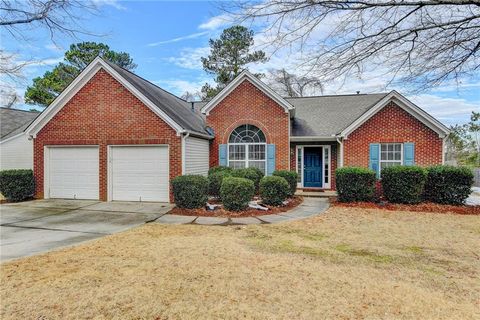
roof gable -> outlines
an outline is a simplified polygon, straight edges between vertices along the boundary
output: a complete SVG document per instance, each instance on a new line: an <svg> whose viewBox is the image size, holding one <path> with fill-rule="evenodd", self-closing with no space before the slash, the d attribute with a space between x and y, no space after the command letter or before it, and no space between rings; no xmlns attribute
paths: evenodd
<svg viewBox="0 0 480 320"><path fill-rule="evenodd" d="M100 69L104 70L127 89L158 116L174 129L179 134L186 132L198 133L198 135L208 137L207 133L203 128L203 121L199 115L193 115L193 112L188 107L186 102L178 98L145 80L121 68L107 62L98 56L88 65L56 99L44 110L40 116L35 119L26 130L27 134L35 136L63 107Z"/></svg>
<svg viewBox="0 0 480 320"><path fill-rule="evenodd" d="M428 127L437 133L442 138L449 134L450 130L444 125L429 114L396 91L393 90L349 125L337 135L347 138L349 134L355 130L386 106L392 101L401 108Z"/></svg>
<svg viewBox="0 0 480 320"><path fill-rule="evenodd" d="M247 80L282 107L284 108L286 113L290 113L292 116L295 109L290 103L275 92L270 88L263 82L257 78L247 70L245 70L241 73L211 100L201 108L201 113L208 115L211 110L217 106L220 101L221 101L227 96L245 80Z"/></svg>

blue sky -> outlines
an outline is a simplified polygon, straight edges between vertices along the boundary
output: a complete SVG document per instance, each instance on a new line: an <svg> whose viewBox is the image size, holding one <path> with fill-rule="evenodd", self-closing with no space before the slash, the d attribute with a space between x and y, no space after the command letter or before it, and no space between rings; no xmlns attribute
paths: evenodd
<svg viewBox="0 0 480 320"><path fill-rule="evenodd" d="M38 30L31 34L28 42L19 42L2 33L2 46L6 51L18 53L21 59L35 59L42 62L25 68L26 81L16 85L21 96L34 77L40 76L61 60L64 52L72 42L93 41L107 43L112 50L129 52L138 66L134 72L179 96L187 90L192 91L200 89L201 85L211 79L201 68L200 57L208 55L208 39L219 35L228 22L222 19L222 13L214 3L198 1L191 2L181 1L172 2L160 1L149 1L145 2L133 1L96 0L100 6L100 15L83 20L82 24L87 30L103 36L81 36L77 39L57 37L54 44L46 33ZM480 77L460 85L446 85L418 95L407 95L413 101L446 124L461 123L467 121L471 110L480 111ZM332 84L326 83L325 94L353 93L358 90L364 93L386 91L383 87L384 79L371 77L362 79L354 79L340 88ZM281 52L272 57L267 64L260 66L253 66L254 71L264 72L271 68L287 67L291 71L295 71L295 62L291 55ZM19 103L18 108L31 108ZM387 89L396 89L402 92L402 87Z"/></svg>

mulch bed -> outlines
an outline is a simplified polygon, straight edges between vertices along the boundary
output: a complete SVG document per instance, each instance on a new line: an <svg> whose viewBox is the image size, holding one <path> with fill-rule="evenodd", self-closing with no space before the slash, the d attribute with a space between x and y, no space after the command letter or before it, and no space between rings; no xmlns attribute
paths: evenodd
<svg viewBox="0 0 480 320"><path fill-rule="evenodd" d="M332 205L340 207L351 207L371 209L381 209L393 211L406 211L421 212L444 213L451 213L463 215L480 215L480 206L471 206L463 205L459 206L449 205L445 205L434 203L427 202L414 205L402 204L382 203L364 202L344 203L336 201L331 201Z"/></svg>
<svg viewBox="0 0 480 320"><path fill-rule="evenodd" d="M289 202L286 206L278 206L280 207L265 206L270 209L267 211L260 210L258 209L248 208L242 211L230 211L223 208L219 208L215 210L211 211L204 209L206 208L192 209L187 209L175 207L167 213L170 214L189 216L216 217L248 217L275 214L288 211L300 205L303 201L303 197L296 196L291 198ZM212 201L208 201L212 204L219 202Z"/></svg>

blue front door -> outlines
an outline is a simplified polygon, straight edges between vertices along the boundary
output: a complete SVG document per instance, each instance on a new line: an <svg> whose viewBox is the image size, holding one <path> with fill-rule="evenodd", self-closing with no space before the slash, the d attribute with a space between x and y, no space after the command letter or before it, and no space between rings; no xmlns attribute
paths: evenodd
<svg viewBox="0 0 480 320"><path fill-rule="evenodd" d="M322 159L322 148L317 148L305 147L304 150L304 184L303 182L305 188L312 187L323 187L322 180L322 172L323 168Z"/></svg>

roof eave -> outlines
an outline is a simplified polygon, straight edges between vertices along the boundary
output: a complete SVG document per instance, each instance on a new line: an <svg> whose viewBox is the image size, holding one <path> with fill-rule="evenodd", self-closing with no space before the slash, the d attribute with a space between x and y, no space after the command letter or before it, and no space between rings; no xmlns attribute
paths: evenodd
<svg viewBox="0 0 480 320"><path fill-rule="evenodd" d="M290 136L290 141L293 142L312 142L317 141L321 142L330 141L336 141L336 136Z"/></svg>

